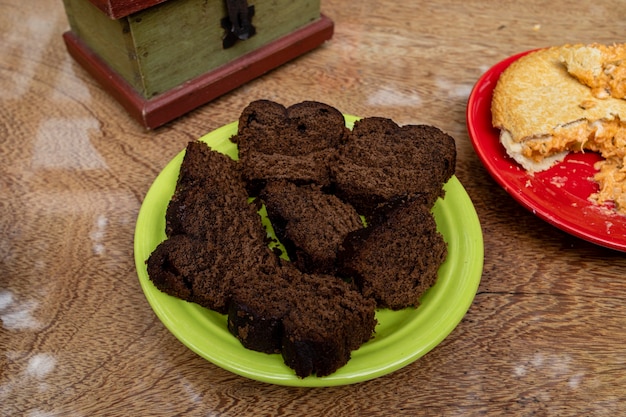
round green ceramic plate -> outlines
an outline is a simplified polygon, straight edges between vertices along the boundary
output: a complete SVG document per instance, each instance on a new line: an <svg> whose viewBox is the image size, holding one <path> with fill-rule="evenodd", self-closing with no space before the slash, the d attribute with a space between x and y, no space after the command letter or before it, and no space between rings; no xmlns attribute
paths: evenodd
<svg viewBox="0 0 626 417"><path fill-rule="evenodd" d="M440 268L437 283L425 293L418 308L408 308L400 311L380 310L376 316L379 323L375 330L375 337L353 352L349 362L330 376L299 378L284 363L281 354L270 355L245 349L227 329L225 316L160 292L150 281L147 273L145 261L160 242L165 239L165 214L168 203L174 191L184 152L183 150L160 173L147 193L139 213L135 230L134 255L140 283L149 303L161 321L182 343L202 357L227 370L252 379L281 385L298 386L332 386L356 383L382 376L404 367L427 353L443 340L458 324L471 305L481 278L483 263L483 242L480 224L471 200L456 177L452 177L445 186L446 197L438 200L433 209L437 224L448 245L448 257ZM230 123L200 138L216 150L237 159L237 147L228 139L236 133L237 123ZM347 124L350 128L357 118L346 115Z"/></svg>

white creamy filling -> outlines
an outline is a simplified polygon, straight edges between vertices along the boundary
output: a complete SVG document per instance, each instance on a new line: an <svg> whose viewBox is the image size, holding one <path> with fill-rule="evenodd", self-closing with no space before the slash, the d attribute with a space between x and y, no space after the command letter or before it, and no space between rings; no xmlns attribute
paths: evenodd
<svg viewBox="0 0 626 417"><path fill-rule="evenodd" d="M562 161L568 153L568 151L559 152L559 153L545 157L539 161L534 161L522 155L523 147L523 143L516 142L514 141L510 132L505 129L501 129L500 137L500 141L504 147L508 155L524 168L527 172L531 173L543 171L548 169L555 164ZM548 139L549 137L544 138Z"/></svg>

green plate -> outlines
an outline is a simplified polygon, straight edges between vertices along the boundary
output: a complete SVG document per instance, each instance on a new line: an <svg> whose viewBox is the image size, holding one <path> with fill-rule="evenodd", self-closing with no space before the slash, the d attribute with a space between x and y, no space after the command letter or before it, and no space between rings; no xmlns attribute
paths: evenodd
<svg viewBox="0 0 626 417"><path fill-rule="evenodd" d="M297 386L336 386L366 381L395 371L423 356L441 342L459 323L472 303L481 278L483 263L483 242L480 224L471 200L456 177L452 177L445 186L446 194L445 199L439 199L433 209L438 227L448 244L448 257L440 268L437 283L425 293L418 308L408 308L400 311L380 310L376 313L378 324L375 330L375 337L353 352L349 362L330 376L299 378L284 363L281 354L265 354L246 349L227 331L226 316L162 293L153 285L148 276L145 261L160 242L165 239L165 213L176 184L179 170L184 154L184 149L159 174L146 195L138 216L135 233L134 249L135 261L141 286L149 303L161 321L182 343L202 357L229 371L252 379L280 385ZM212 148L237 159L237 148L229 139L237 130L237 122L222 127L200 138ZM357 118L353 116L346 116L347 126L351 127Z"/></svg>

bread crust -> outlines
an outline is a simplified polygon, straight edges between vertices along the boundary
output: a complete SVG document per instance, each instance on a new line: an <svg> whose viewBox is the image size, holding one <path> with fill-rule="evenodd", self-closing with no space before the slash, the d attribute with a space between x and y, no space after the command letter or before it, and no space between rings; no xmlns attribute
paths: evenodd
<svg viewBox="0 0 626 417"><path fill-rule="evenodd" d="M588 45L578 44L561 48L560 60L566 67L568 72L580 82L589 87L594 96L601 99L611 97L622 99L626 98L626 44L618 44L606 45L596 43Z"/></svg>
<svg viewBox="0 0 626 417"><path fill-rule="evenodd" d="M570 75L560 60L562 47L553 47L533 52L517 60L503 72L494 90L492 105L492 121L494 127L506 130L510 133L513 141L518 143L547 136L568 135L573 124L582 122L591 123L601 120L609 121L618 119L626 120L626 100L612 98L600 99L594 96L589 88ZM581 139L576 137L576 142Z"/></svg>

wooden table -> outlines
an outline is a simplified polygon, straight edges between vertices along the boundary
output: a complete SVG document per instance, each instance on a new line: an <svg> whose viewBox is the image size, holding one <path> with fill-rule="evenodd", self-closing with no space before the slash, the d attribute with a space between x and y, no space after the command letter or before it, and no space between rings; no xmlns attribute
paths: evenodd
<svg viewBox="0 0 626 417"><path fill-rule="evenodd" d="M626 31L626 9L620 1L569 2L423 1L323 1L322 10L336 25L333 39L320 48L156 130L146 132L68 54L60 36L68 27L61 1L33 1L4 0L0 6L0 416L78 416L403 415L465 416L469 415L616 416L626 412L626 255L571 237L525 210L494 182L473 151L466 129L465 110L470 89L483 72L505 57L532 48L576 42L623 42ZM400 124L430 123L456 137L458 152L457 175L474 202L484 232L484 270L476 298L460 325L436 348L417 361L389 375L358 384L328 388L292 388L256 382L221 369L187 349L160 322L142 294L133 261L134 226L141 203L155 176L187 142L235 119L248 101L265 97L288 105L306 99L326 102L349 114L390 117Z"/></svg>

